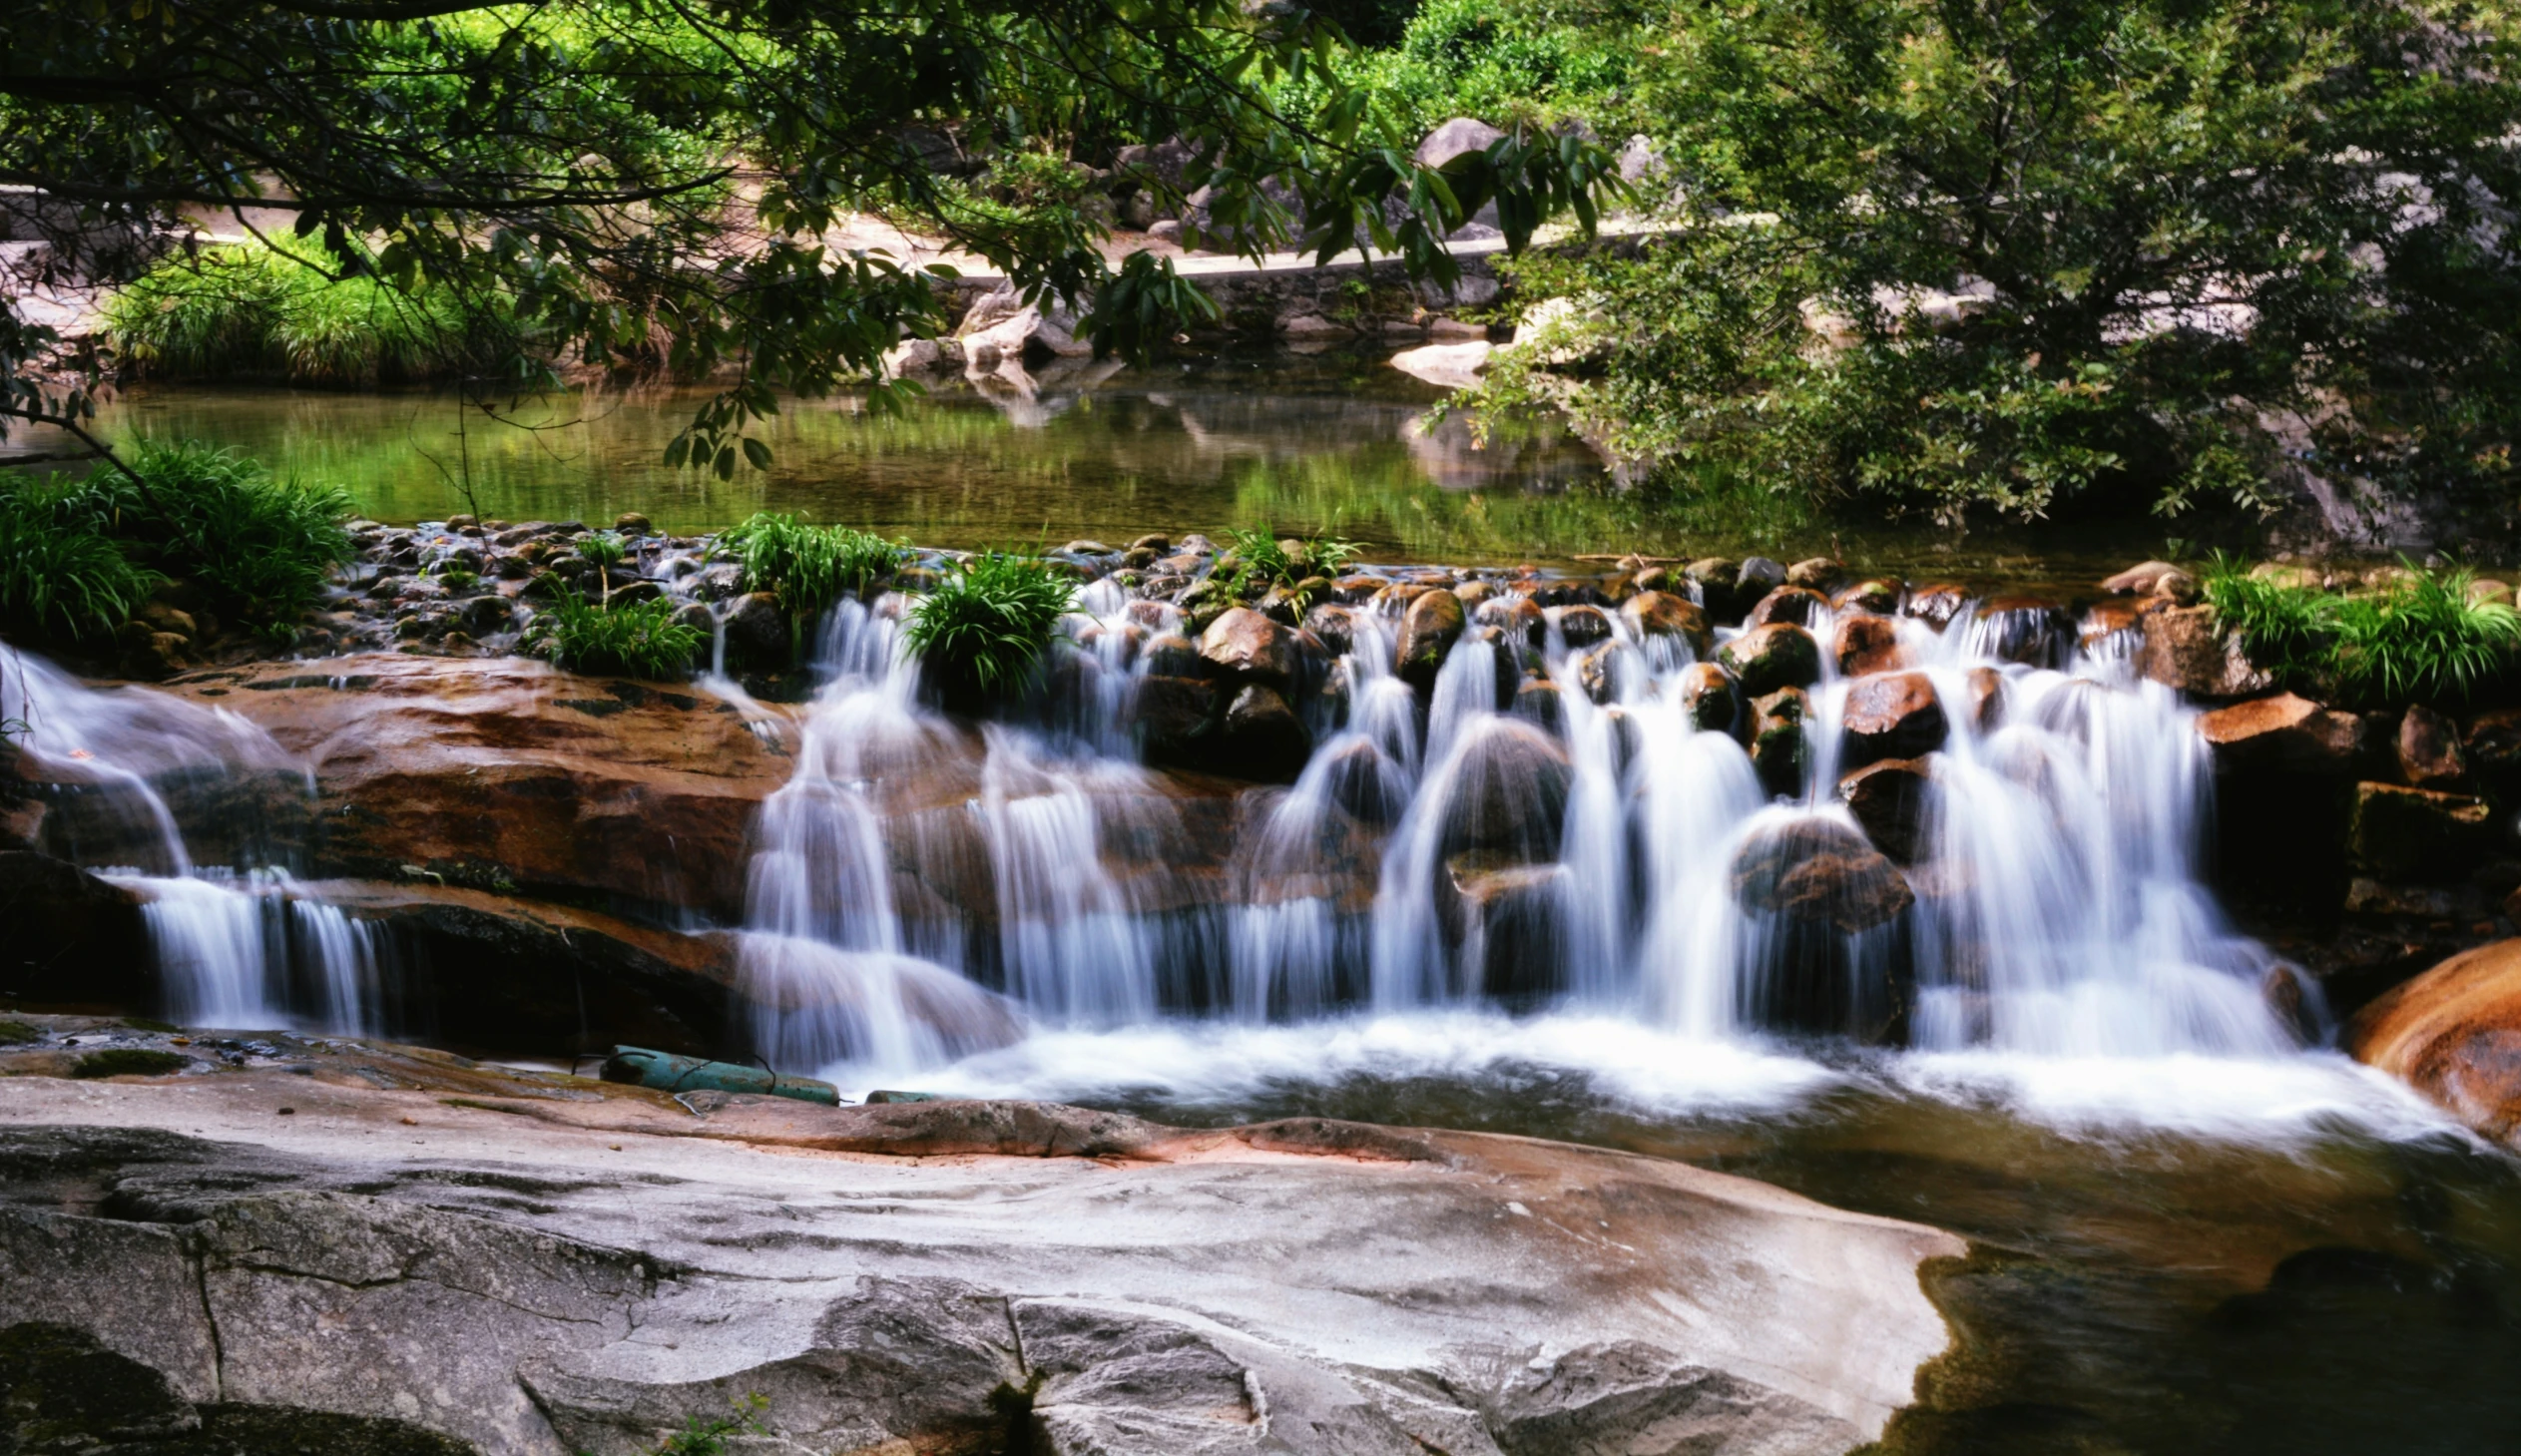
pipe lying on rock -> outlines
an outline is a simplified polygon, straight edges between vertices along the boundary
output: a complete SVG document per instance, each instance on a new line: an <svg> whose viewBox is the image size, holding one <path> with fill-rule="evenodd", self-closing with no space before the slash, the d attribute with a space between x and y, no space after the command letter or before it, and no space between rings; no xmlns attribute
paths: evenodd
<svg viewBox="0 0 2521 1456"><path fill-rule="evenodd" d="M780 1075L765 1067L694 1058L639 1047L617 1046L603 1064L600 1076L607 1082L640 1086L670 1093L710 1090L773 1095L834 1107L841 1101L835 1085L819 1080Z"/></svg>

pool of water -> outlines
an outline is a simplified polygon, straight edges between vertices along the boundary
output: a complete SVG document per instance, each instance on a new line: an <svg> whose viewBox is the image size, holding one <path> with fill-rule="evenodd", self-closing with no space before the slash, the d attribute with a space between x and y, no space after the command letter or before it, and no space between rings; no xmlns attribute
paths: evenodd
<svg viewBox="0 0 2521 1456"><path fill-rule="evenodd" d="M1958 1333L1878 1450L1908 1453L2392 1456L2513 1451L2521 1421L2521 1163L2450 1126L2392 1083L2329 1052L2282 1059L2091 1059L1869 1053L1800 1043L1697 1043L1610 1019L1461 1014L1367 1018L1315 1027L1184 1028L1045 1036L954 1068L933 1084L958 1093L1057 1098L1195 1126L1309 1115L1548 1137L1666 1157L1769 1182L1841 1208L1920 1220L1969 1237L1973 1256L1925 1270L1926 1286Z"/></svg>
<svg viewBox="0 0 2521 1456"><path fill-rule="evenodd" d="M1022 391L999 380L942 382L899 417L871 412L859 392L791 402L760 432L775 451L772 467L727 480L664 466L661 453L707 391L664 387L528 399L491 415L465 407L453 392L332 392L244 387L140 386L123 391L102 409L98 426L111 439L195 437L238 448L288 472L347 485L369 515L395 524L440 519L475 505L485 518L606 521L635 509L674 533L708 532L764 508L853 525L931 546L967 548L1261 526L1280 532L1332 531L1363 543L1372 561L1577 568L1585 555L1841 555L1870 569L2070 592L2166 548L2160 526L1969 532L1831 525L1753 482L1733 482L1684 499L1615 488L1594 452L1553 421L1527 421L1476 437L1465 419L1428 417L1444 393L1391 369L1382 353L1281 351L1179 359L1143 369L1065 360ZM30 431L10 446L61 447Z"/></svg>

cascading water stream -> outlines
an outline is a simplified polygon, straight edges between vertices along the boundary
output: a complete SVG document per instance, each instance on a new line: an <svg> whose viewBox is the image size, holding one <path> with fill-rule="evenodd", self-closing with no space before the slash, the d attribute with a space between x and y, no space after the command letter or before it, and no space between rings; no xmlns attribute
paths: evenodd
<svg viewBox="0 0 2521 1456"><path fill-rule="evenodd" d="M305 769L257 728L236 715L135 687L98 691L36 659L11 653L0 676L0 720L25 725L16 740L24 777L76 797L56 837L60 853L134 893L157 960L167 1015L186 1026L260 1028L295 1022L337 1032L381 1030L380 947L372 927L294 890L286 875L253 858L254 825L237 834L231 863L204 863L187 839L170 795L230 788L248 775L270 775L311 791Z"/></svg>
<svg viewBox="0 0 2521 1456"><path fill-rule="evenodd" d="M1494 631L1466 633L1420 692L1394 674L1395 616L1353 609L1344 654L1320 659L1336 693L1306 702L1315 747L1290 786L1226 790L1141 767L1131 726L1139 686L1181 619L1106 582L1084 595L1032 709L972 734L919 707L916 671L893 631L899 600L842 608L827 625L797 777L764 814L749 924L767 951L747 957L762 1048L799 1065L912 1068L1007 1035L1018 1017L1043 1030L1117 1028L1208 1016L1249 1023L1503 1005L1615 1017L1713 1044L1791 1026L1867 1031L1890 1025L1921 1051L1978 1047L2038 1055L2278 1055L2296 1044L2261 991L2274 959L2227 928L2197 873L2209 777L2190 709L2131 672L2123 643L2061 644L1998 613L1956 613L1951 629L1895 618L1902 670L1923 674L1950 727L1929 763L1918 862L1888 876L1876 910L1815 921L1751 903L1745 869L1781 844L1870 847L1836 793L1849 681L1827 663L1809 695L1809 764L1801 792L1772 800L1734 734L1697 728L1683 698L1689 642L1615 621L1607 643L1570 649L1554 620L1531 644L1558 708L1540 716L1504 692L1525 649ZM924 989L903 1019L807 1013L806 1005L900 1005L905 976ZM1991 670L2001 681L2001 717L1966 712Z"/></svg>

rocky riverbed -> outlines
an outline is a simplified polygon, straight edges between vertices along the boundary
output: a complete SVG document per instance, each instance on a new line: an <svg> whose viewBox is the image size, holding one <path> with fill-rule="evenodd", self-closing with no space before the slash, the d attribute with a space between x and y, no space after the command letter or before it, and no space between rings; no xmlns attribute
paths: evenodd
<svg viewBox="0 0 2521 1456"><path fill-rule="evenodd" d="M1965 1255L1961 1240L1911 1223L1842 1213L1757 1183L1646 1158L1515 1138L1394 1130L1313 1120L1197 1133L1051 1105L969 1102L826 1109L770 1098L660 1094L351 1039L183 1037L48 1017L0 1061L15 1080L0 1113L0 1362L15 1438L224 1451L254 1431L395 1452L633 1453L757 1393L756 1420L779 1446L824 1451L1510 1453L1838 1452L1876 1435L1950 1337L1919 1284L1920 1266ZM158 1076L90 1076L106 1048L174 1064Z"/></svg>

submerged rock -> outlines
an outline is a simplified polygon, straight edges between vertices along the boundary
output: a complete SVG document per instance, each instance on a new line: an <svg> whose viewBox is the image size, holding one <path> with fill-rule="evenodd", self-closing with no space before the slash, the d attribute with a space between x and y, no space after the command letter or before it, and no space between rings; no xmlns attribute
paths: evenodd
<svg viewBox="0 0 2521 1456"><path fill-rule="evenodd" d="M1749 752L1763 786L1773 797L1791 797L1800 794L1810 759L1806 726L1812 710L1808 695L1800 688L1786 688L1755 702Z"/></svg>
<svg viewBox="0 0 2521 1456"><path fill-rule="evenodd" d="M1557 859L1572 769L1567 750L1543 729L1514 718L1484 719L1465 730L1472 735L1463 747L1447 803L1443 840L1447 854L1474 848L1501 851L1526 862Z"/></svg>
<svg viewBox="0 0 2521 1456"><path fill-rule="evenodd" d="M1894 758L1870 763L1842 776L1836 791L1873 845L1892 861L1905 866L1917 862L1923 845L1931 772L1924 759Z"/></svg>
<svg viewBox="0 0 2521 1456"><path fill-rule="evenodd" d="M1732 870L1735 896L1747 911L1828 926L1844 934L1887 924L1913 903L1913 893L1897 868L1854 830L1826 818L1800 818L1753 836L1736 855Z"/></svg>

